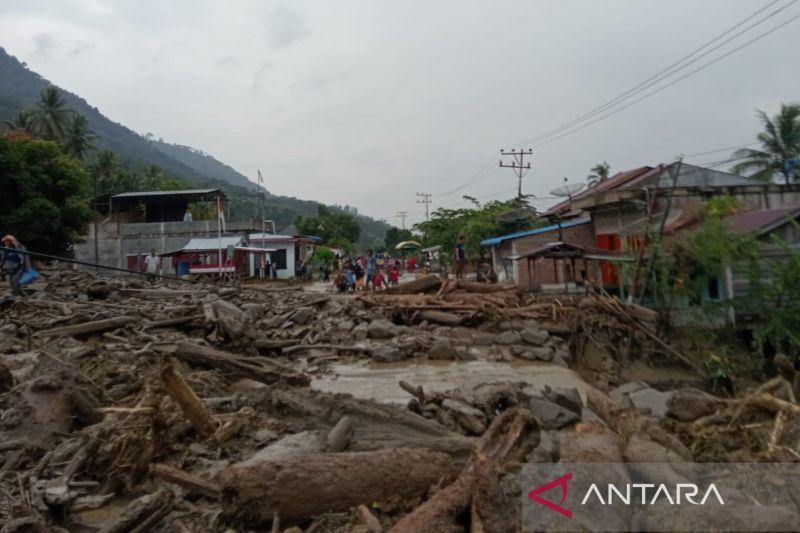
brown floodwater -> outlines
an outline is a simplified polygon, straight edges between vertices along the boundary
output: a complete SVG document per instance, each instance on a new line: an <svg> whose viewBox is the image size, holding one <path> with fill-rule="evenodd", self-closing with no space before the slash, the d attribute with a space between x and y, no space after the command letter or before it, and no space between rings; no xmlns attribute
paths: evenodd
<svg viewBox="0 0 800 533"><path fill-rule="evenodd" d="M471 387L488 382L526 382L531 393L539 391L546 385L554 387L575 387L583 394L592 387L573 371L553 364L523 361L505 362L483 361L428 361L423 359L389 363L377 363L366 361L359 361L331 365L329 374L313 379L311 388L332 393L348 393L357 398L375 400L380 402L405 404L411 397L397 385L401 379L415 386L422 386L426 392L440 392L463 386Z"/></svg>

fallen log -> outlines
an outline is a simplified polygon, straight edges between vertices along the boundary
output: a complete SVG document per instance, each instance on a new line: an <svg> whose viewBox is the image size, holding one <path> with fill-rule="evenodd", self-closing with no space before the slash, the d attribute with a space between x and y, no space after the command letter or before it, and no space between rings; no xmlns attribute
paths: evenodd
<svg viewBox="0 0 800 533"><path fill-rule="evenodd" d="M204 439L210 438L217 431L218 427L206 405L202 402L176 369L173 361L169 357L165 357L161 370L161 378L164 385L163 389L179 406L184 414Z"/></svg>
<svg viewBox="0 0 800 533"><path fill-rule="evenodd" d="M205 315L203 314L196 314L188 316L147 322L143 325L143 329L148 329L181 325L204 319Z"/></svg>
<svg viewBox="0 0 800 533"><path fill-rule="evenodd" d="M422 310L419 316L421 320L426 320L429 322L451 326L461 326L465 319L464 316L437 310Z"/></svg>
<svg viewBox="0 0 800 533"><path fill-rule="evenodd" d="M126 506L122 513L109 524L100 530L100 533L129 533L150 531L172 509L174 496L169 491L160 491L155 493L142 496L134 500Z"/></svg>
<svg viewBox="0 0 800 533"><path fill-rule="evenodd" d="M253 342L253 344L258 350L278 350L299 344L301 342L296 339L259 339Z"/></svg>
<svg viewBox="0 0 800 533"><path fill-rule="evenodd" d="M517 286L513 284L491 284L465 281L460 280L456 282L456 290L462 290L475 293L494 293L508 291L517 291Z"/></svg>
<svg viewBox="0 0 800 533"><path fill-rule="evenodd" d="M162 298L167 299L177 298L187 296L205 297L210 293L206 290L199 290L155 289L145 289L123 288L118 290L119 295L143 298L149 298L158 299Z"/></svg>
<svg viewBox="0 0 800 533"><path fill-rule="evenodd" d="M329 350L341 352L357 352L361 353L372 354L374 350L372 348L346 345L318 344L297 344L299 345L289 346L282 349L282 353L286 355L302 351L315 349L324 350Z"/></svg>
<svg viewBox="0 0 800 533"><path fill-rule="evenodd" d="M493 421L489 428L480 439L469 462L455 481L438 492L431 498L398 521L389 533L434 533L463 531L466 516L478 490L484 493L488 490L487 486L496 482L496 468L508 462L523 462L528 453L539 443L539 431L533 415L529 411L519 408L513 408L505 411ZM494 515L499 513L500 520L514 522L508 519L510 511L506 510L492 512L481 508L478 513L484 515L484 520L498 519Z"/></svg>
<svg viewBox="0 0 800 533"><path fill-rule="evenodd" d="M347 416L343 416L336 425L328 434L326 438L326 447L328 452L340 452L345 450L349 447L355 432L355 427L351 418Z"/></svg>
<svg viewBox="0 0 800 533"><path fill-rule="evenodd" d="M282 380L293 385L306 385L310 383L310 378L304 374L297 373L288 368L263 358L256 359L242 357L188 341L179 341L176 346L175 355L187 363L213 367L261 382L271 384Z"/></svg>
<svg viewBox="0 0 800 533"><path fill-rule="evenodd" d="M120 316L117 317L87 322L72 325L53 328L37 332L34 336L47 337L62 337L86 335L115 329L137 321L137 318L129 316Z"/></svg>
<svg viewBox="0 0 800 533"><path fill-rule="evenodd" d="M253 523L270 521L277 512L282 521L303 522L325 512L343 512L359 505L391 501L395 504L412 502L424 496L430 487L442 478L452 474L450 456L423 449L399 448L369 452L328 453L307 455L303 457L245 465L235 464L222 471L219 477L222 488L222 510L227 516Z"/></svg>
<svg viewBox="0 0 800 533"><path fill-rule="evenodd" d="M408 282L390 287L378 294L385 295L415 294L422 292L434 292L438 290L442 283L438 276L434 274Z"/></svg>
<svg viewBox="0 0 800 533"><path fill-rule="evenodd" d="M150 464L149 472L152 476L157 477L166 481L180 486L186 489L191 493L195 493L200 494L210 499L215 500L219 499L221 490L219 485L174 467L164 464L158 463Z"/></svg>

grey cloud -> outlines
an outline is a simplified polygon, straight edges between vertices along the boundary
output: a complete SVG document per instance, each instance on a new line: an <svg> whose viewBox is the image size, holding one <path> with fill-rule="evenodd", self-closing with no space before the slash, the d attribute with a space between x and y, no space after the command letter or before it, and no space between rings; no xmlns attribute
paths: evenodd
<svg viewBox="0 0 800 533"><path fill-rule="evenodd" d="M274 49L280 49L289 47L298 43L306 39L309 33L306 21L301 15L291 8L285 5L278 6L267 8L264 13L265 26L265 37L268 45Z"/></svg>
<svg viewBox="0 0 800 533"><path fill-rule="evenodd" d="M258 70L254 73L250 91L251 94L258 94L263 92L266 87L267 75L272 69L273 66L271 62L267 61L261 65Z"/></svg>
<svg viewBox="0 0 800 533"><path fill-rule="evenodd" d="M35 54L45 58L49 58L52 52L56 50L57 46L55 40L48 33L39 33L34 36L33 40L35 47Z"/></svg>
<svg viewBox="0 0 800 533"><path fill-rule="evenodd" d="M235 57L229 55L221 58L217 60L217 65L222 68L228 68L236 66L240 63Z"/></svg>

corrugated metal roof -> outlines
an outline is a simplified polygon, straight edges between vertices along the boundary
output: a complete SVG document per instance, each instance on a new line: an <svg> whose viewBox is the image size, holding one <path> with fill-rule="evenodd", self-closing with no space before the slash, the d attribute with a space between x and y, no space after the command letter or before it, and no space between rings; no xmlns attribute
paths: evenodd
<svg viewBox="0 0 800 533"><path fill-rule="evenodd" d="M262 240L266 242L292 242L297 240L298 238L294 236L290 235L281 234L261 233L252 233L247 236L254 244L259 244Z"/></svg>
<svg viewBox="0 0 800 533"><path fill-rule="evenodd" d="M728 228L734 232L743 234L755 232L759 233L770 230L786 221L800 217L800 206L791 206L788 207L739 213L726 218L725 222Z"/></svg>
<svg viewBox="0 0 800 533"><path fill-rule="evenodd" d="M225 236L220 239L216 237L206 238L193 238L181 249L184 251L192 251L215 250L220 247L225 248L229 246L236 246L241 244L245 240L243 236Z"/></svg>
<svg viewBox="0 0 800 533"><path fill-rule="evenodd" d="M547 226L521 232L513 233L501 236L491 238L481 241L481 246L495 246L501 244L503 241L513 239L535 235L560 229L558 224L557 224ZM583 218L581 219L561 223L560 227L563 229L591 223L591 218Z"/></svg>
<svg viewBox="0 0 800 533"><path fill-rule="evenodd" d="M122 193L111 196L112 199L129 198L151 196L181 196L185 195L208 194L215 192L219 192L219 189L192 189L190 190L181 190L159 191L143 191Z"/></svg>
<svg viewBox="0 0 800 533"><path fill-rule="evenodd" d="M546 214L553 214L560 213L570 208L571 202L594 195L595 194L616 188L639 176L654 170L653 167L645 166L618 173L606 180L584 190L572 196L572 199L567 199L546 210Z"/></svg>

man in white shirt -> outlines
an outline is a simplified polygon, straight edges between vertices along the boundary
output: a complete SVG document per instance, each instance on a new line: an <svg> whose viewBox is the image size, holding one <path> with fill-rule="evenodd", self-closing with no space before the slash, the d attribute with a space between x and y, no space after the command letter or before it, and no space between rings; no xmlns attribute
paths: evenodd
<svg viewBox="0 0 800 533"><path fill-rule="evenodd" d="M152 283L154 282L158 273L160 265L160 258L155 254L155 249L151 249L150 255L146 256L144 261L145 263L145 269L147 273L148 277L148 281Z"/></svg>

